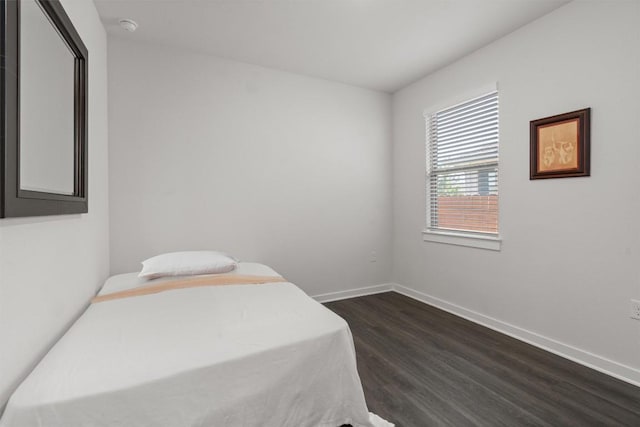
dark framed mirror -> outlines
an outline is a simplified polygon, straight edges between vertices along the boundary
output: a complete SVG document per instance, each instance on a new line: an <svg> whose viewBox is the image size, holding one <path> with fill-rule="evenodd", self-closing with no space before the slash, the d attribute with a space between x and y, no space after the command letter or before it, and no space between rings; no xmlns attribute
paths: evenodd
<svg viewBox="0 0 640 427"><path fill-rule="evenodd" d="M84 213L88 212L87 93L88 51L58 0L0 0L0 21L2 25L0 32L0 121L1 125L0 156L0 217L17 217Z"/></svg>

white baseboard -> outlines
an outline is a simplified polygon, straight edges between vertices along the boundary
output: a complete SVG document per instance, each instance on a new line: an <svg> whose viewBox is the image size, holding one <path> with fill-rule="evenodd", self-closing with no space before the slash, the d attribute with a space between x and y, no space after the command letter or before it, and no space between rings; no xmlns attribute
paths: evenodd
<svg viewBox="0 0 640 427"><path fill-rule="evenodd" d="M342 291L328 293L312 296L318 302L322 303L334 301L356 297L375 294L392 291L394 284L388 283L384 284L354 289Z"/></svg>
<svg viewBox="0 0 640 427"><path fill-rule="evenodd" d="M446 301L398 284L391 284L392 290L419 301L443 310L535 346L585 366L640 387L640 370L555 340L522 328L479 313Z"/></svg>

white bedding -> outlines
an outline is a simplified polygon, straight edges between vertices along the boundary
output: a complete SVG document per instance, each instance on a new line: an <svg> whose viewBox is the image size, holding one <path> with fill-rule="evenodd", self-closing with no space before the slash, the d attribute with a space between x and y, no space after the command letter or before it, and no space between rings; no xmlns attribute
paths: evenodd
<svg viewBox="0 0 640 427"><path fill-rule="evenodd" d="M93 304L51 350L12 396L0 421L0 427L148 426L277 427L371 426L356 366L352 337L345 321L310 298L290 282L265 284L203 287L177 290ZM99 294L132 288L143 282L133 273L112 277ZM240 263L237 274L278 275L272 269L260 264Z"/></svg>

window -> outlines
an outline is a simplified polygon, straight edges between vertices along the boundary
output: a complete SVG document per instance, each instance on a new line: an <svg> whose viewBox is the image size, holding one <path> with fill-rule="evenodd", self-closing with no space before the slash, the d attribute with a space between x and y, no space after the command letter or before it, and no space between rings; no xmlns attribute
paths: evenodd
<svg viewBox="0 0 640 427"><path fill-rule="evenodd" d="M481 238L497 238L499 229L498 218L498 174L499 110L497 90L487 94L436 112L427 116L427 233L451 233Z"/></svg>

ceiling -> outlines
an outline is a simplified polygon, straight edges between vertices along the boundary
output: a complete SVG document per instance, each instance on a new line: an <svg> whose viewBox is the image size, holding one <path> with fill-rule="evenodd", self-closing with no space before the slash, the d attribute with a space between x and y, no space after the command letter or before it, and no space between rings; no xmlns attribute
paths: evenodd
<svg viewBox="0 0 640 427"><path fill-rule="evenodd" d="M102 20L110 36L183 48L230 59L387 92L392 92L501 37L564 4L568 0L94 0ZM119 27L118 22L122 18L134 19L139 25L137 32L129 33Z"/></svg>

